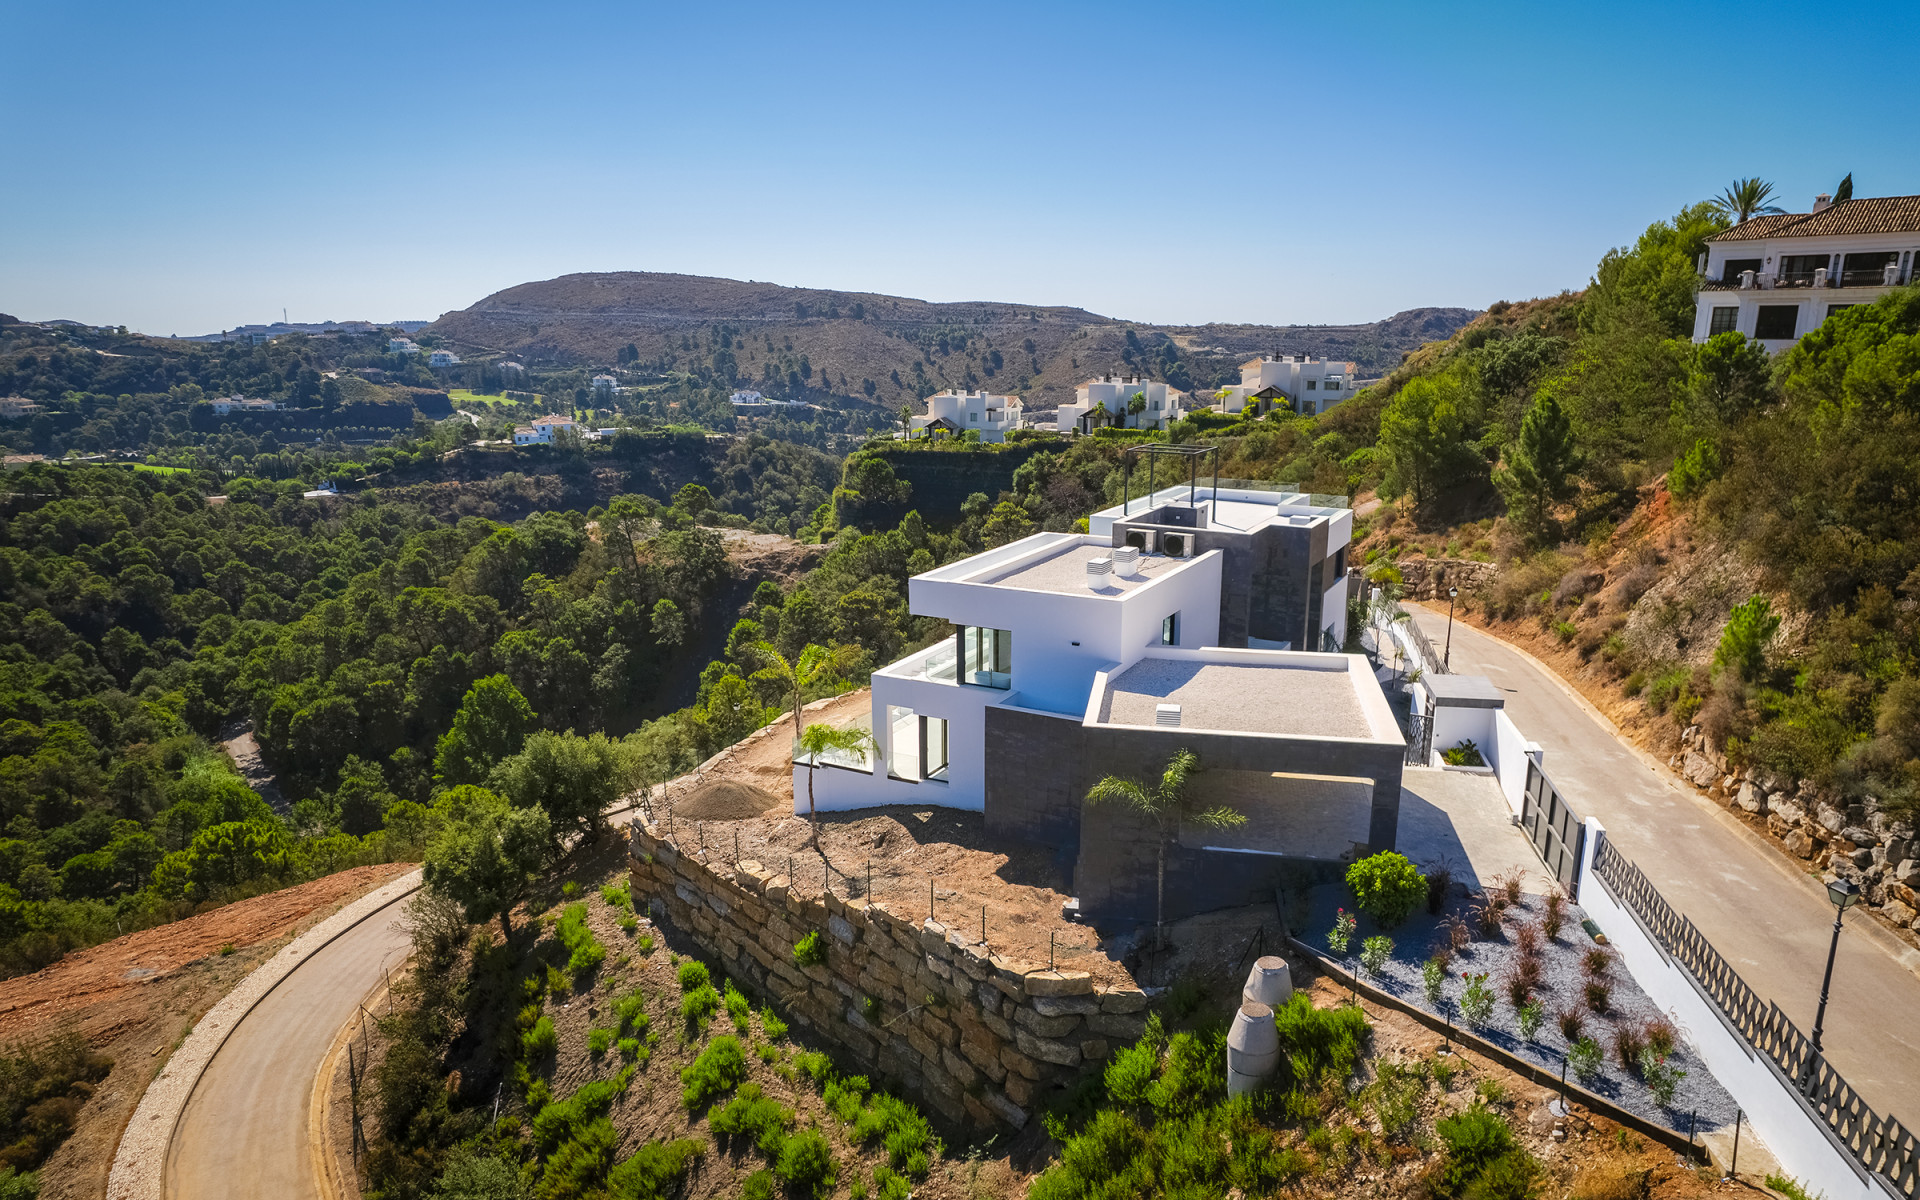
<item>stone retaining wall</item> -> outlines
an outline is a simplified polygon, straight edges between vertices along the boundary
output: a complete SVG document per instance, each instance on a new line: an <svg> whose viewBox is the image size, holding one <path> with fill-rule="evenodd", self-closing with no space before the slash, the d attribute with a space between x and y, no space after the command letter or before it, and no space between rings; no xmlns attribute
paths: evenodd
<svg viewBox="0 0 1920 1200"><path fill-rule="evenodd" d="M1890 815L1871 799L1855 803L1809 782L1778 778L1765 771L1730 768L1725 753L1713 751L1697 724L1683 732L1681 749L1669 759L1669 765L1685 779L1720 802L1761 819L1790 853L1819 869L1860 884L1867 902L1883 919L1903 930L1920 934L1920 844L1911 821Z"/></svg>
<svg viewBox="0 0 1920 1200"><path fill-rule="evenodd" d="M1049 969L1002 957L973 939L932 920L913 922L865 900L794 895L787 877L746 859L735 866L683 851L665 839L661 826L630 825L631 876L634 889L721 963L727 973L775 997L791 1019L844 1050L863 1070L960 1125L1021 1127L1048 1092L1099 1066L1113 1049L1137 1040L1144 1030L1148 997L1138 987L1098 988L1086 972ZM814 930L828 946L825 965L801 967L794 962L793 945Z"/></svg>
<svg viewBox="0 0 1920 1200"><path fill-rule="evenodd" d="M1498 574L1498 567L1494 563L1456 559L1432 559L1421 556L1405 556L1390 564L1402 574L1404 596L1419 600L1445 600L1447 587L1456 586L1465 594L1481 592L1492 585Z"/></svg>

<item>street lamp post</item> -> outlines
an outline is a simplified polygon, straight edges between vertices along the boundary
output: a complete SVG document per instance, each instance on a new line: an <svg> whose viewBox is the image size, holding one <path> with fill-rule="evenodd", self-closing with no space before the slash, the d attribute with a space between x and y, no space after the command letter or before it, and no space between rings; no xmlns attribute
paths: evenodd
<svg viewBox="0 0 1920 1200"><path fill-rule="evenodd" d="M1822 1050L1822 1037L1824 1018L1827 1007L1838 939L1845 910L1861 900L1861 888L1851 880L1837 878L1827 883L1828 896L1836 909L1836 916L1811 1039L1811 1050L1818 1055Z"/></svg>
<svg viewBox="0 0 1920 1200"><path fill-rule="evenodd" d="M1458 586L1450 586L1448 590L1449 602L1449 621L1447 631L1445 649L1443 655L1443 668L1450 671L1450 654L1451 634L1454 612L1454 606L1458 593Z"/></svg>

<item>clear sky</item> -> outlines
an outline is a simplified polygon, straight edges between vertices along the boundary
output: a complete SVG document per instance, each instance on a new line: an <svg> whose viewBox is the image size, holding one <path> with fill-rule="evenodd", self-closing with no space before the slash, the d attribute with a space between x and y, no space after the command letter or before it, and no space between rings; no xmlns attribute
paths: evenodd
<svg viewBox="0 0 1920 1200"><path fill-rule="evenodd" d="M514 284L580 270L662 270L925 297L1059 303L1152 322L1350 322L1426 305L1474 306L1583 286L1604 250L1744 174L1771 179L1795 212L1852 170L1859 195L1920 194L1919 3L1432 3L940 4L516 3L0 3L7 66L0 74L0 312L188 334L277 319L428 319Z"/></svg>

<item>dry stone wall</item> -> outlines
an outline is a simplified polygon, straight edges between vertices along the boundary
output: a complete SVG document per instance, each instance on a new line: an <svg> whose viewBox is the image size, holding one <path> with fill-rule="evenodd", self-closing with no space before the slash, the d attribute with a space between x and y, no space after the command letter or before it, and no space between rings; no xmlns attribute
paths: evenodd
<svg viewBox="0 0 1920 1200"><path fill-rule="evenodd" d="M1697 724L1683 732L1680 750L1670 758L1669 765L1700 790L1724 804L1759 818L1792 854L1818 869L1859 883L1868 904L1893 926L1920 934L1920 844L1911 821L1887 813L1872 799L1854 803L1809 782L1779 778L1761 770L1731 768L1724 753L1712 750Z"/></svg>
<svg viewBox="0 0 1920 1200"><path fill-rule="evenodd" d="M965 934L931 920L913 921L866 900L794 893L787 877L748 859L736 865L685 852L666 839L660 826L630 826L630 868L636 899L644 894L660 914L693 937L732 976L774 997L793 1021L840 1047L868 1073L960 1125L1023 1127L1045 1094L1102 1065L1112 1050L1137 1040L1144 1030L1148 997L1138 987L1098 988L1085 971L1057 970L1002 957ZM793 945L815 930L827 946L824 965L796 964Z"/></svg>
<svg viewBox="0 0 1920 1200"><path fill-rule="evenodd" d="M1491 586L1497 577L1498 569L1494 563L1455 559L1433 559L1417 556L1406 556L1391 564L1401 573L1404 595L1417 600L1445 600L1448 586L1457 586L1465 595L1482 592Z"/></svg>

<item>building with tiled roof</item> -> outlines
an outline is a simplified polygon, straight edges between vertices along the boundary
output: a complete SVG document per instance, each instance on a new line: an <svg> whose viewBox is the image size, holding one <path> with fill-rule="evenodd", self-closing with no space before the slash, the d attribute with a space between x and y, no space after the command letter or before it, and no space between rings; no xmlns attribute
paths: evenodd
<svg viewBox="0 0 1920 1200"><path fill-rule="evenodd" d="M1225 413L1239 413L1251 405L1260 416L1279 406L1310 415L1325 412L1357 392L1358 369L1355 363L1303 355L1272 354L1258 357L1240 365L1241 382L1216 391L1214 408Z"/></svg>
<svg viewBox="0 0 1920 1200"><path fill-rule="evenodd" d="M1822 194L1808 213L1757 215L1711 238L1701 260L1693 341L1702 342L1720 332L1738 332L1762 342L1773 353L1785 349L1836 311L1876 300L1895 287L1913 283L1920 254L1920 196L1866 197L1833 202Z"/></svg>

